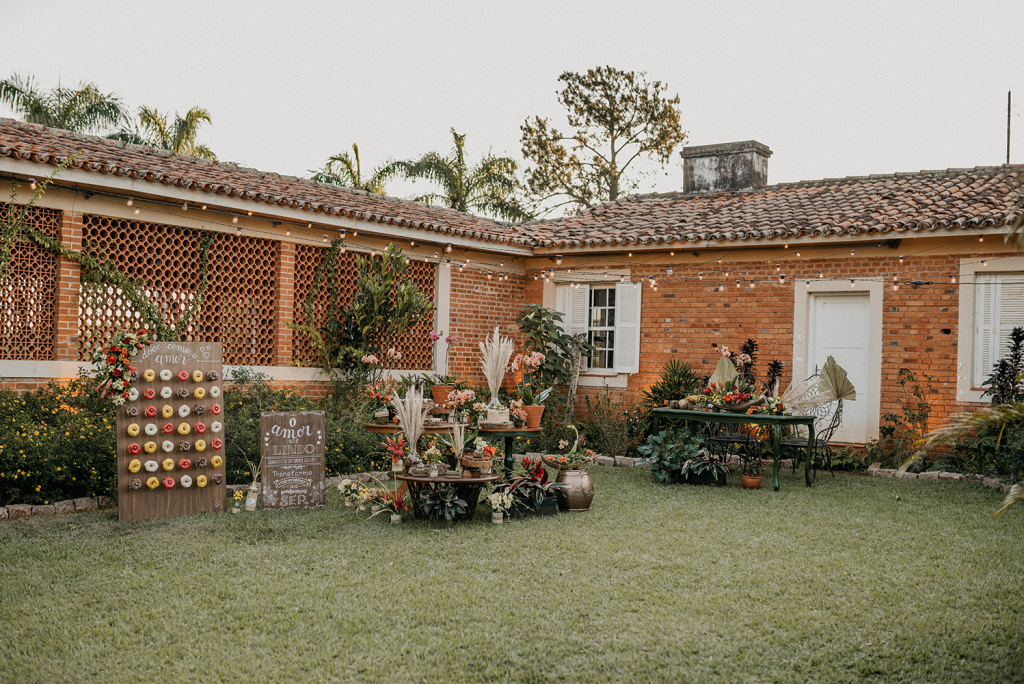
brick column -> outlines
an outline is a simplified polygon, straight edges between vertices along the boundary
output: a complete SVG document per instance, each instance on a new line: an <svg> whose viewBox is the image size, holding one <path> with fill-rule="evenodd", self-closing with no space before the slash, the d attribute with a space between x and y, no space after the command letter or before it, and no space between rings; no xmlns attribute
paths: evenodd
<svg viewBox="0 0 1024 684"><path fill-rule="evenodd" d="M82 268L76 263L62 256L58 260L58 273L57 277L54 360L73 361L77 359L79 335L79 312L81 289L80 272ZM83 238L83 227L82 214L78 212L63 211L60 229L60 239L63 246L76 251L81 251Z"/></svg>
<svg viewBox="0 0 1024 684"><path fill-rule="evenodd" d="M294 320L294 299L296 244L291 242L281 241L278 246L278 255L276 293L275 349L275 366L286 366L291 365L293 357L293 349L292 344L293 334L286 324Z"/></svg>

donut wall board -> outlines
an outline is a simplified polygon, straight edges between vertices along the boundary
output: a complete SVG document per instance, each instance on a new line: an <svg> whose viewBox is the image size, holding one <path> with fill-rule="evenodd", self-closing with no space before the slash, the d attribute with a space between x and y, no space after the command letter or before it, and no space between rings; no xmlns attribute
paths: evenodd
<svg viewBox="0 0 1024 684"><path fill-rule="evenodd" d="M182 342L155 342L142 350L131 360L139 375L133 383L129 400L117 410L117 450L119 517L120 521L134 521L202 512L224 512L226 499L222 359L222 344L216 343Z"/></svg>

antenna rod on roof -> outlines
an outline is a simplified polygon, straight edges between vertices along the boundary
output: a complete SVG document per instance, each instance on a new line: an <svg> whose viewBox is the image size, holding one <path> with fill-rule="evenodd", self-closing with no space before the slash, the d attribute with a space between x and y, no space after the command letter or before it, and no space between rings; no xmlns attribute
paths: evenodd
<svg viewBox="0 0 1024 684"><path fill-rule="evenodd" d="M1011 124L1011 101L1012 91L1008 91L1008 99L1007 122L1007 147L1006 164L1010 165L1010 146Z"/></svg>

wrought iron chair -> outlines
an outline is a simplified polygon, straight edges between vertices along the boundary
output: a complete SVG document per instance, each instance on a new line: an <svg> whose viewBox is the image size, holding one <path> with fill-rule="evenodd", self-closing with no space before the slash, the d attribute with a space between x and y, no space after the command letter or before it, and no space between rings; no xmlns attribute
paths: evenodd
<svg viewBox="0 0 1024 684"><path fill-rule="evenodd" d="M752 428L749 424L731 423L708 423L708 435L709 451L713 454L719 453L724 459L728 458L731 449L736 449L743 452L742 459L750 459L756 451L760 451L762 447L762 441L760 437L760 428Z"/></svg>
<svg viewBox="0 0 1024 684"><path fill-rule="evenodd" d="M819 464L828 470L835 477L831 464L832 448L829 443L842 421L843 401L839 400L820 404L813 409L810 414L815 416L815 442L813 446L812 459L814 467L814 477L816 477ZM793 438L782 440L781 445L783 449L788 448L796 450L798 454L804 452L808 445L808 437L805 426L797 426L798 435ZM795 472L799 458L793 457L793 471ZM819 375L815 372L808 380L815 378Z"/></svg>

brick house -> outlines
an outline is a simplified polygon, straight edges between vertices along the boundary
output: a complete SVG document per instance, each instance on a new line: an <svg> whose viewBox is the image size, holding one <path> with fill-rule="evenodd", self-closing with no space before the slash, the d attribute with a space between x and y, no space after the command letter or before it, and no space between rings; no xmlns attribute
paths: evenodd
<svg viewBox="0 0 1024 684"><path fill-rule="evenodd" d="M752 142L685 148L683 191L627 197L568 218L513 225L421 204L0 119L0 179L20 181L16 203L31 198L30 180L45 177L64 157L79 154L45 194L34 214L35 225L69 247L106 255L123 271L149 284L153 298L172 319L195 295L200 237L213 234L211 289L190 336L225 343L225 364L254 366L310 393L323 393L308 345L285 326L300 312L330 240L344 235L347 250L338 260L351 273L355 252L376 252L394 241L413 259L412 279L436 301L434 328L457 333L450 372L480 385L476 345L494 325L515 336L513 317L525 302L541 303L565 312L569 329L587 333L599 351L580 380L583 393L609 390L628 403L656 379L665 361L676 357L709 374L718 357L712 343L736 348L749 337L759 340L762 364L775 357L786 362L786 379L807 377L831 353L849 370L859 397L847 407L840 440L859 444L877 435L880 415L895 408L897 373L903 366L934 377L932 403L935 420L982 402L980 386L1013 325L1024 325L1024 261L1000 235L1014 216L1024 166L983 167L767 185L768 147ZM33 246L17 245L9 277L0 292L0 383L23 390L75 374L95 345L132 318L126 304L107 288L83 282L74 263ZM425 325L404 343L405 371L444 371L444 353L430 345ZM314 303L318 312L333 304L323 295Z"/></svg>

